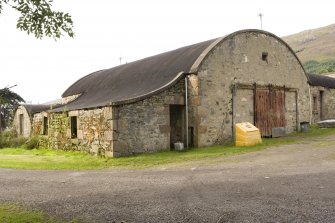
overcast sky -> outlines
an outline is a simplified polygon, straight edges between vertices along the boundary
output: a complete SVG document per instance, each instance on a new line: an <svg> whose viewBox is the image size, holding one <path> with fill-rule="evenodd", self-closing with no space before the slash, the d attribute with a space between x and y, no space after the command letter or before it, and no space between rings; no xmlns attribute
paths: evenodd
<svg viewBox="0 0 335 223"><path fill-rule="evenodd" d="M324 26L335 23L334 0L305 1L239 0L230 1L218 0L169 0L165 1L153 0L121 0L117 1L107 0L84 1L80 0L54 0L53 5L55 9L67 12L72 15L75 27L75 35L73 39L66 36L57 41L45 38L40 40L16 29L16 21L19 15L11 8L5 7L3 12L0 16L0 88L17 84L12 90L21 95L29 103L42 103L60 98L62 93L73 83L80 78L95 71L119 65L122 56L121 63L129 62L199 42L223 36L241 29L260 29L260 23L259 12L263 13L263 29L281 37L308 29Z"/></svg>

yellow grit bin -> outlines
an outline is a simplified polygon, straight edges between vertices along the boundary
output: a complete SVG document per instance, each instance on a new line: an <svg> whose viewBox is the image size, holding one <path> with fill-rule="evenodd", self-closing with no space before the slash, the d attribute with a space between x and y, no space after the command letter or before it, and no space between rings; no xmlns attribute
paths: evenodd
<svg viewBox="0 0 335 223"><path fill-rule="evenodd" d="M262 141L259 129L252 124L248 122L244 122L242 123L237 123L235 126L235 145L238 146L248 146L255 145L261 143L262 143Z"/></svg>

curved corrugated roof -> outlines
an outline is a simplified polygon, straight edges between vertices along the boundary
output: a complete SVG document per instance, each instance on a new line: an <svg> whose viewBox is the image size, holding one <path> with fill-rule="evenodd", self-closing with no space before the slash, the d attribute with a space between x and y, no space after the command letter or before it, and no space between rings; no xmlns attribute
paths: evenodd
<svg viewBox="0 0 335 223"><path fill-rule="evenodd" d="M320 86L328 88L334 88L335 90L335 78L330 77L318 74L308 74L309 78L309 81L310 85L315 86Z"/></svg>
<svg viewBox="0 0 335 223"><path fill-rule="evenodd" d="M230 38L235 35L245 32L255 32L269 35L277 39L287 46L291 51L295 55L292 49L286 43L276 36L267 32L259 30L243 30L234 33L227 36L184 47L178 49L154 56L112 68L95 72L80 79L72 85L63 93L63 97L79 94L81 94L77 99L63 107L52 110L55 111L74 110L88 108L101 107L109 104L112 105L129 103L134 102L158 93L173 85L186 74L191 73L196 73L201 63L213 48L226 39ZM300 60L296 57L300 64Z"/></svg>
<svg viewBox="0 0 335 223"><path fill-rule="evenodd" d="M30 118L32 118L34 114L44 111L46 111L50 109L50 105L38 104L21 104L20 106L24 107L28 113L28 116L29 114Z"/></svg>
<svg viewBox="0 0 335 223"><path fill-rule="evenodd" d="M63 105L56 103L53 104L20 104L20 106L24 107L28 113L29 117L32 119L34 114L39 113L45 111L49 111L50 109L54 109L59 107ZM59 100L58 100L54 102L59 102Z"/></svg>
<svg viewBox="0 0 335 223"><path fill-rule="evenodd" d="M193 64L199 56L214 40L211 40L181 48L168 52L133 62L108 69L95 72L84 77L76 82L65 91L61 97L65 97L77 94L83 94L74 101L65 106L69 110L104 106L108 104L118 104L135 100L139 100L152 94L160 91L173 84L181 78L182 78L184 73L189 71Z"/></svg>

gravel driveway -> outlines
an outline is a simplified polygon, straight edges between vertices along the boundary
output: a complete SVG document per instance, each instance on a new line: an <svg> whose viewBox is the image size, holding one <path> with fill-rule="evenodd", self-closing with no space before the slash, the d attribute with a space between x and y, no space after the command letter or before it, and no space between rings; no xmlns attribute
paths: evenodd
<svg viewBox="0 0 335 223"><path fill-rule="evenodd" d="M271 148L266 150L232 157L201 161L175 166L167 166L141 170L132 170L120 169L92 171L44 171L0 169L0 202L19 202L61 218L65 220L76 218L83 222L335 222L335 135L326 137L310 139L299 143Z"/></svg>

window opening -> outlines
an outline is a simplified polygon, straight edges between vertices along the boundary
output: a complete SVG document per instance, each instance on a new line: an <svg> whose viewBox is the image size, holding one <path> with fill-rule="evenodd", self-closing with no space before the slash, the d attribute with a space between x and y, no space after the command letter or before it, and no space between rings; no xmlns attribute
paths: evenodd
<svg viewBox="0 0 335 223"><path fill-rule="evenodd" d="M263 52L262 55L262 60L268 62L268 52Z"/></svg>
<svg viewBox="0 0 335 223"><path fill-rule="evenodd" d="M43 120L43 135L48 135L48 117L44 117Z"/></svg>
<svg viewBox="0 0 335 223"><path fill-rule="evenodd" d="M77 138L77 116L71 116L71 138Z"/></svg>

